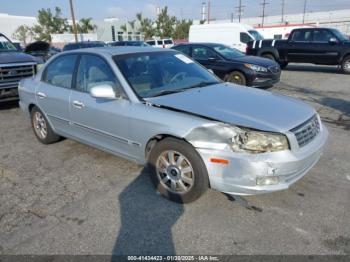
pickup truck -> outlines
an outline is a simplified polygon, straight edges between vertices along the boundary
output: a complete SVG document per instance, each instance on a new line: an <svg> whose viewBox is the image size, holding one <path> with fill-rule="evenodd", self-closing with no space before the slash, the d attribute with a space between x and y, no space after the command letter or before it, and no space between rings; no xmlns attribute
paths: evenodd
<svg viewBox="0 0 350 262"><path fill-rule="evenodd" d="M328 28L302 28L298 29L294 29L287 40L270 40L252 41L248 43L246 53L249 55L259 56L275 60L280 64L281 68L287 66L289 62L298 63L309 63L321 65L339 65L344 73L350 74L350 43L349 39L336 29Z"/></svg>
<svg viewBox="0 0 350 262"><path fill-rule="evenodd" d="M0 33L0 103L5 101L16 100L18 99L18 85L20 80L24 78L33 76L36 73L38 61L37 58L19 51L8 38L4 35Z"/></svg>

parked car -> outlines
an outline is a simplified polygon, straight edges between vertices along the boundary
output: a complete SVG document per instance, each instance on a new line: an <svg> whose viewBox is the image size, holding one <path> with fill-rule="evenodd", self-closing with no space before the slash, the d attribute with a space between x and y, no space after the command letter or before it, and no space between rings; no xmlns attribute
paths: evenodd
<svg viewBox="0 0 350 262"><path fill-rule="evenodd" d="M47 42L43 41L36 41L26 46L26 47L24 50L24 52L33 56L37 57L43 61L44 62L45 62L54 55L60 52L61 52L61 50L52 46Z"/></svg>
<svg viewBox="0 0 350 262"><path fill-rule="evenodd" d="M61 136L73 139L143 164L148 163L149 172L158 191L165 197L174 201L185 203L193 201L200 197L208 187L230 194L254 195L285 189L304 176L307 172L318 160L329 133L314 109L301 101L278 94L223 82L207 70L186 56L174 50L149 48L121 47L78 50L59 54L52 58L34 78L23 80L20 85L20 107L30 117L34 132L40 142L47 144L59 141Z"/></svg>
<svg viewBox="0 0 350 262"><path fill-rule="evenodd" d="M149 47L150 45L142 41L115 41L117 42L112 42L107 45L110 46L132 46L145 47Z"/></svg>
<svg viewBox="0 0 350 262"><path fill-rule="evenodd" d="M280 81L280 66L274 61L264 58L249 56L246 55L237 50L221 44L209 43L190 43L186 44L180 44L172 48L183 53L192 58L207 68L211 70L224 81L243 85L261 87L268 87Z"/></svg>
<svg viewBox="0 0 350 262"><path fill-rule="evenodd" d="M104 47L107 45L104 42L100 41L84 41L86 42L70 43L65 45L63 49L63 51L67 51L79 49L86 48Z"/></svg>
<svg viewBox="0 0 350 262"><path fill-rule="evenodd" d="M146 43L150 45L150 46L162 48L170 48L174 46L174 43L172 39L161 39L159 40L154 39L150 40L147 40Z"/></svg>
<svg viewBox="0 0 350 262"><path fill-rule="evenodd" d="M0 102L3 102L18 99L18 84L21 79L32 76L36 73L38 61L35 57L25 54L18 50L6 36L0 33Z"/></svg>
<svg viewBox="0 0 350 262"><path fill-rule="evenodd" d="M218 24L214 23L213 24L191 25L189 33L189 42L205 43L209 42L220 43L239 50L239 51L244 52L246 51L247 43L254 40L262 40L263 38L258 31L251 26L246 24L238 23L222 23Z"/></svg>
<svg viewBox="0 0 350 262"><path fill-rule="evenodd" d="M328 28L304 28L293 30L287 40L272 40L254 41L249 43L247 49L247 54L265 57L279 62L282 68L286 66L291 62L296 63L309 63L323 65L340 65L344 73L350 74L350 43L349 39L336 29Z"/></svg>

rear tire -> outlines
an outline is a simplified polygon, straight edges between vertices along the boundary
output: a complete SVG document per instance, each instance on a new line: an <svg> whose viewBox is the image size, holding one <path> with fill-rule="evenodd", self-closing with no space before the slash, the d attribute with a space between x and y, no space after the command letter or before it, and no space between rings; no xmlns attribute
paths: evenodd
<svg viewBox="0 0 350 262"><path fill-rule="evenodd" d="M56 134L55 134L45 116L42 112L38 107L34 106L31 111L31 121L33 130L35 135L40 142L44 144L49 144L54 143L60 140L60 136Z"/></svg>
<svg viewBox="0 0 350 262"><path fill-rule="evenodd" d="M189 144L184 141L172 138L165 138L165 139L157 143L151 151L148 162L148 166L153 184L154 184L158 192L164 197L172 201L179 203L189 203L196 200L206 191L209 186L208 175L206 167L203 161L196 150Z"/></svg>
<svg viewBox="0 0 350 262"><path fill-rule="evenodd" d="M225 76L224 81L227 82L235 83L236 84L246 86L246 78L244 74L238 71L234 71Z"/></svg>
<svg viewBox="0 0 350 262"><path fill-rule="evenodd" d="M341 67L344 74L350 74L350 55L349 55L345 57L342 62Z"/></svg>
<svg viewBox="0 0 350 262"><path fill-rule="evenodd" d="M266 58L270 60L276 61L276 59L274 55L269 53L265 53L261 55L261 57Z"/></svg>

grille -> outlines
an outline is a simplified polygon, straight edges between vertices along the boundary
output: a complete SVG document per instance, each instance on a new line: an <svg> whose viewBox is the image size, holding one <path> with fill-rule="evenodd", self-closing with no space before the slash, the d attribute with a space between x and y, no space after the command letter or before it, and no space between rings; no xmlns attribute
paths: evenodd
<svg viewBox="0 0 350 262"><path fill-rule="evenodd" d="M312 141L320 132L320 124L317 115L315 115L315 116L299 126L291 130L294 134L300 147L302 147L306 145Z"/></svg>
<svg viewBox="0 0 350 262"><path fill-rule="evenodd" d="M271 66L267 68L271 71L271 72L275 74L280 73L280 68L277 64L276 66Z"/></svg>
<svg viewBox="0 0 350 262"><path fill-rule="evenodd" d="M22 65L17 64L12 66L0 67L0 85L2 86L5 84L14 85L12 84L17 84L20 80L24 78L33 76L35 73L36 65L34 64L20 64Z"/></svg>

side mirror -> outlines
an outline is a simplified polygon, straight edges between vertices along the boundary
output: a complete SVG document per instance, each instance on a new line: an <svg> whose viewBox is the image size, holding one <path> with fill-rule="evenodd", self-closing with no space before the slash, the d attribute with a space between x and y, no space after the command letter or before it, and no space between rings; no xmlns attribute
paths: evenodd
<svg viewBox="0 0 350 262"><path fill-rule="evenodd" d="M330 38L329 40L329 44L334 45L338 43L338 40L335 38Z"/></svg>
<svg viewBox="0 0 350 262"><path fill-rule="evenodd" d="M102 84L104 85L99 85L91 88L90 91L90 95L95 98L103 99L107 99L112 100L117 99L117 97L114 91L113 87L107 84Z"/></svg>

